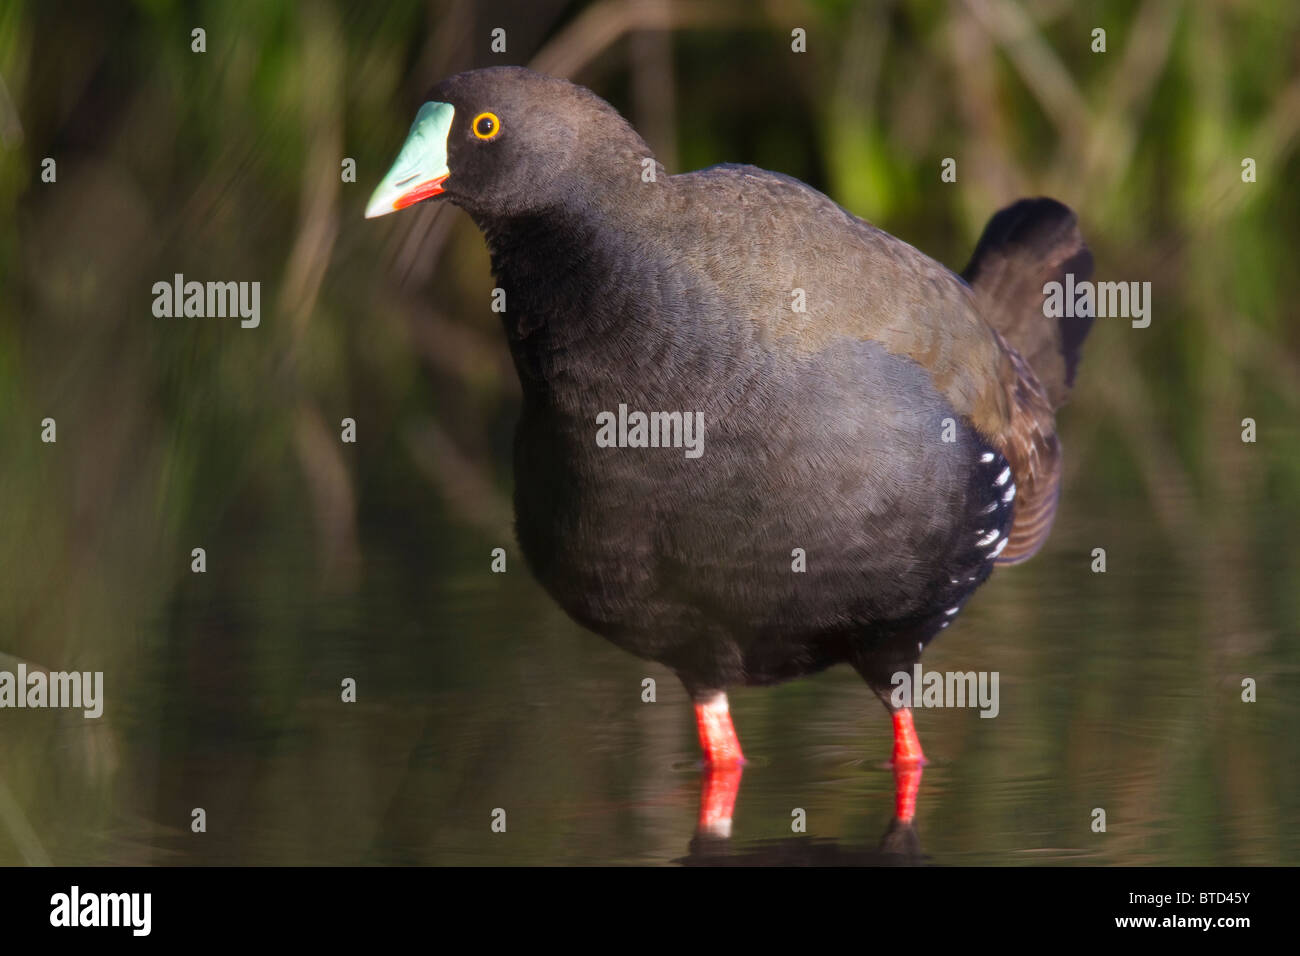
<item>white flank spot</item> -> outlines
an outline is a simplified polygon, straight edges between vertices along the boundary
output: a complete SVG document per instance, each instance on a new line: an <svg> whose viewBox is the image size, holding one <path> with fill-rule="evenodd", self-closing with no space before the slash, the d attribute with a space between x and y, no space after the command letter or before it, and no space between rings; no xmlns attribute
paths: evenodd
<svg viewBox="0 0 1300 956"><path fill-rule="evenodd" d="M977 541L977 547L983 547L992 543L999 535L999 529L995 528L986 535Z"/></svg>
<svg viewBox="0 0 1300 956"><path fill-rule="evenodd" d="M996 558L1004 549L1009 541L1009 537L1007 537L1002 539L996 547L987 558L989 560Z"/></svg>
<svg viewBox="0 0 1300 956"><path fill-rule="evenodd" d="M1000 487L1006 483L1010 476L1010 469L1008 465L1003 470L995 481L996 486Z"/></svg>

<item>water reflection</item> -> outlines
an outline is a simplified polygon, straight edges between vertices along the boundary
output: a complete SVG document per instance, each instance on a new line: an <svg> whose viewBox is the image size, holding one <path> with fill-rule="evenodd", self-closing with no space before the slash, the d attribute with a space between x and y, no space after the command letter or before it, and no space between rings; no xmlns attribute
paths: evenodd
<svg viewBox="0 0 1300 956"><path fill-rule="evenodd" d="M758 841L737 846L726 840L700 835L692 840L687 855L672 862L686 866L815 866L838 867L883 866L917 866L927 862L915 826L894 819L877 844L854 844L836 839L801 836Z"/></svg>
<svg viewBox="0 0 1300 956"><path fill-rule="evenodd" d="M0 863L309 864L657 864L806 859L894 863L920 831L926 859L939 864L1232 864L1294 860L1299 832L1291 729L1300 715L1284 658L1262 653L1249 668L1271 692L1245 706L1232 682L1205 682L1188 652L1188 583L1152 550L1133 573L1142 599L1111 581L1093 583L1084 619L1070 552L1040 556L1038 569L992 581L965 621L928 651L934 669L996 668L1002 673L1002 712L991 721L970 710L920 710L916 719L930 760L914 790L914 829L896 822L909 790L886 765L890 733L879 704L848 667L773 688L736 690L731 703L749 761L733 783L702 774L689 697L667 670L640 661L571 624L524 574L455 573L489 560L484 543L451 527L418 529L370 523L357 590L340 596L321 594L308 553L262 562L256 575L197 582L161 616L134 616L133 640L101 650L98 661L43 654L44 667L77 664L105 671L106 714L99 722L47 711L8 712L0 739ZM211 551L253 555L285 527L234 526ZM730 838L720 847L699 824L730 809ZM1094 807L1108 810L1109 833L1095 834L1088 826ZM194 807L207 809L208 834L189 830ZM357 703L339 700L344 676L358 680ZM1065 541L1089 539L1086 525L1066 523ZM657 703L640 699L646 676L659 682ZM509 815L506 834L489 829L496 807ZM791 832L793 810L806 811L807 833Z"/></svg>
<svg viewBox="0 0 1300 956"><path fill-rule="evenodd" d="M895 814L878 845L873 847L847 845L833 839L799 836L732 846L733 819L744 770L743 764L704 765L701 774L700 805L696 833L691 842L688 857L674 861L686 865L862 866L871 865L915 865L923 861L920 839L915 828L915 810L923 772L923 765L908 762L892 766L895 785ZM800 831L806 823L804 810L795 810L802 817Z"/></svg>

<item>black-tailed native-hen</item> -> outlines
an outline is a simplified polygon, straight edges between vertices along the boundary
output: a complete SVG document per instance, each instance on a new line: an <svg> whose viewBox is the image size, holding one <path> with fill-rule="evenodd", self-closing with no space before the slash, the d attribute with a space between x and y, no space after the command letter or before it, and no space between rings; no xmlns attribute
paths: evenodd
<svg viewBox="0 0 1300 956"><path fill-rule="evenodd" d="M996 565L1024 561L1045 542L1056 510L1062 465L1053 413L1067 397L1091 318L1045 318L1043 284L1065 277L1086 278L1093 264L1070 209L1051 199L1022 200L994 215L961 277L791 177L737 164L669 176L640 137L612 107L584 88L517 67L459 73L434 87L365 214L372 218L436 197L465 209L485 235L497 284L505 293L504 328L524 394L514 453L516 523L520 547L537 579L574 620L628 651L671 667L694 699L704 755L721 780L703 810L705 826L726 830L743 755L728 713L726 687L777 683L845 662L856 669L893 715L899 819L911 819L922 754L909 710L891 703L892 675L911 670L928 641L949 625Z"/></svg>

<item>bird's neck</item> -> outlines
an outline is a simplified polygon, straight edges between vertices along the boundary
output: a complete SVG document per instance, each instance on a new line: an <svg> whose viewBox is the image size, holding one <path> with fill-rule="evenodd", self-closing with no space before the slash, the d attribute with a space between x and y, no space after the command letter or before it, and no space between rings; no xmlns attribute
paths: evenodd
<svg viewBox="0 0 1300 956"><path fill-rule="evenodd" d="M673 390L674 366L690 364L673 358L691 345L682 334L681 295L675 296L655 206L664 201L662 191L649 189L637 194L638 202L607 203L595 197L511 219L480 221L492 258L494 275L504 295L503 323L526 401L585 416L593 404Z"/></svg>

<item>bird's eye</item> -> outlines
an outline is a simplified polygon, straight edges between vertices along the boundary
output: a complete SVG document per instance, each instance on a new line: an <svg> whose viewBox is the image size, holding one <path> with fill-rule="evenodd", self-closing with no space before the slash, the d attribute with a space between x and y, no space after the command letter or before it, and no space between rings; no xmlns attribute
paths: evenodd
<svg viewBox="0 0 1300 956"><path fill-rule="evenodd" d="M474 118L471 127L475 136L481 140L490 140L498 134L501 126L499 118L493 112L483 112Z"/></svg>

